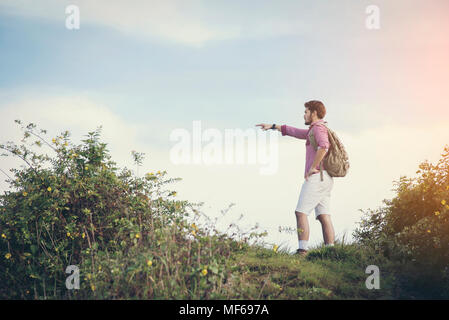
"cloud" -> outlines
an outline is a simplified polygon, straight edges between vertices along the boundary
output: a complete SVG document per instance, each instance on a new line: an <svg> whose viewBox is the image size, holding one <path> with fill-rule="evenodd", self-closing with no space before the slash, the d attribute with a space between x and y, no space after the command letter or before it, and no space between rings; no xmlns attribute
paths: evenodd
<svg viewBox="0 0 449 320"><path fill-rule="evenodd" d="M66 17L65 10L66 5L78 5L80 10L81 29L86 28L89 23L109 27L129 35L147 39L167 41L192 46L200 47L210 41L218 41L242 38L256 38L300 34L309 28L308 15L304 15L303 19L298 19L298 15L303 14L306 10L297 4L286 2L282 3L258 2L257 4L224 2L170 0L172 1L144 0L134 0L131 4L125 1L85 0L41 0L37 6L32 0L2 0L3 11L10 14L49 19L55 21L60 21L62 26ZM315 26L314 32L320 31L321 27Z"/></svg>
<svg viewBox="0 0 449 320"><path fill-rule="evenodd" d="M81 96L63 96L59 97L55 97L36 99L32 98L11 103L1 108L3 126L1 129L2 138L11 134L14 119L21 119L24 123L33 122L44 128L48 128L50 133L55 135L69 128L76 139L81 139L88 131L92 131L102 125L105 139L114 141L114 147L121 149L125 147L130 148L129 140L135 141L137 134L137 128L126 124L116 115L109 111L107 107Z"/></svg>
<svg viewBox="0 0 449 320"><path fill-rule="evenodd" d="M132 124L127 124L105 106L81 96L74 96L44 97L34 98L28 94L28 98L23 99L0 106L0 117L1 121L0 134L2 142L11 141L18 143L22 136L18 126L14 123L14 119L20 119L24 124L35 123L40 128L48 130L47 140L51 141L51 139L65 130L70 130L74 143L80 143L86 134L102 125L102 139L107 142L114 160L120 165L131 167L131 149L138 150L140 146L138 137L139 127ZM21 164L17 158L2 158L0 167L6 172L12 167L17 167ZM6 188L6 183L1 183L2 190Z"/></svg>

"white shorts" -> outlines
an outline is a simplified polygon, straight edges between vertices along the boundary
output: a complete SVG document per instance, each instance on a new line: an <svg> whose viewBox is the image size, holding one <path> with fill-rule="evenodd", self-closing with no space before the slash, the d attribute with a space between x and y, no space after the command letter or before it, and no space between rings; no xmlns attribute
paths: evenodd
<svg viewBox="0 0 449 320"><path fill-rule="evenodd" d="M297 203L296 212L300 212L309 215L315 209L315 218L318 219L319 214L330 214L330 200L331 192L333 185L333 178L328 174L326 170L323 170L323 180L321 182L320 173L313 174L307 178L309 179L304 181L301 190L299 198Z"/></svg>

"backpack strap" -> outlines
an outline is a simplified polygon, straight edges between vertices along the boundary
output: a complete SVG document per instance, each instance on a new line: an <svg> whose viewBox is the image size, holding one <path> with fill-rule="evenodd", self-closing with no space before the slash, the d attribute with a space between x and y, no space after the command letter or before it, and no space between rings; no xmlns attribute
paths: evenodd
<svg viewBox="0 0 449 320"><path fill-rule="evenodd" d="M310 130L309 136L309 140L312 145L312 146L316 152L317 150L317 145L313 132L312 127ZM320 124L324 125L328 130L327 123L327 122L321 122Z"/></svg>
<svg viewBox="0 0 449 320"><path fill-rule="evenodd" d="M316 152L318 148L313 132L313 131L311 128L309 135L309 140L313 147ZM323 158L320 163L320 180L323 181L323 164L324 158ZM321 122L321 124L323 124L328 130L327 123L328 122Z"/></svg>

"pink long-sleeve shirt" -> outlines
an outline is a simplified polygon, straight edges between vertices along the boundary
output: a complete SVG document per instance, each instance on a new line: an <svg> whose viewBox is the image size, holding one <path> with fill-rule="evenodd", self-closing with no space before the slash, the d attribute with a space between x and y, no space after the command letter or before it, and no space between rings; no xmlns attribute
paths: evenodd
<svg viewBox="0 0 449 320"><path fill-rule="evenodd" d="M323 125L320 125L320 123L328 123L322 119L320 119L310 124L309 129L301 129L293 127L286 125L281 125L281 132L283 136L286 135L294 137L300 139L306 139L306 159L304 177L305 178L307 173L311 168L316 155L316 152L310 142L308 137L310 130L313 130L313 133L318 146L318 148L323 148L327 152L330 147L327 128ZM321 168L319 163L316 168L318 170ZM322 170L325 170L324 165Z"/></svg>

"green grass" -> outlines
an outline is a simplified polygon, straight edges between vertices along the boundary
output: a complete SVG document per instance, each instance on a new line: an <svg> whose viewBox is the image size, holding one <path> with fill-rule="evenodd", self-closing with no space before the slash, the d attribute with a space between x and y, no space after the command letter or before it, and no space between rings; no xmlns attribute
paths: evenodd
<svg viewBox="0 0 449 320"><path fill-rule="evenodd" d="M306 257L300 257L281 250L277 252L258 246L249 246L245 250L234 255L229 263L233 265L233 286L236 292L232 298L241 299L393 299L392 289L393 279L388 273L381 274L381 288L370 290L366 288L365 282L369 274L365 274L366 267L370 264L368 255L355 245L345 245L339 244L333 247L318 247L310 250Z"/></svg>

